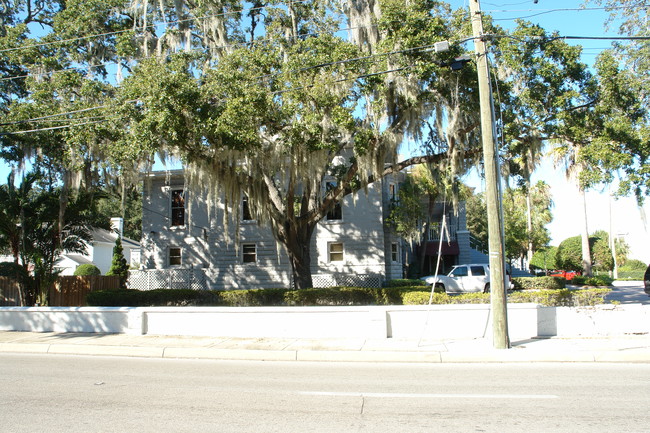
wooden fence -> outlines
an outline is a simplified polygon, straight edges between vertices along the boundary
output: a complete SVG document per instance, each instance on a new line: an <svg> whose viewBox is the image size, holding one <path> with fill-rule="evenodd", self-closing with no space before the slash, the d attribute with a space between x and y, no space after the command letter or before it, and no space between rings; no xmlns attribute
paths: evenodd
<svg viewBox="0 0 650 433"><path fill-rule="evenodd" d="M0 306L19 306L19 287L17 282L15 279L8 277L0 277Z"/></svg>
<svg viewBox="0 0 650 433"><path fill-rule="evenodd" d="M60 276L57 280L49 289L49 306L86 306L86 297L89 292L97 290L111 290L120 288L120 276ZM19 306L18 289L18 285L16 281L7 277L0 277L0 306Z"/></svg>

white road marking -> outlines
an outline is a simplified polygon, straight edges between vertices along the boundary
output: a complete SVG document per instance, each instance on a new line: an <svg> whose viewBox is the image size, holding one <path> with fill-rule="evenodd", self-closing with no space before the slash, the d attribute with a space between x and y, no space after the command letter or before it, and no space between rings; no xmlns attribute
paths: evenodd
<svg viewBox="0 0 650 433"><path fill-rule="evenodd" d="M366 393L344 392L330 392L307 391L303 392L298 392L299 395L314 396L352 397L361 397L366 398L370 397L383 398L423 398L446 399L555 399L560 397L556 395L544 394L530 395L532 394L437 394L389 393Z"/></svg>

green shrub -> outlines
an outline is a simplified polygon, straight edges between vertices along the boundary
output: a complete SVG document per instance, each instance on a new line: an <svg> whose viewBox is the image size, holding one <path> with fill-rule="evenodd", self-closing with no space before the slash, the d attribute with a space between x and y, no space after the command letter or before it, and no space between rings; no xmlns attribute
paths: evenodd
<svg viewBox="0 0 650 433"><path fill-rule="evenodd" d="M613 279L608 276L600 275L602 276L596 276L588 277L585 282L585 285L590 286L602 287L605 286L611 286L613 282Z"/></svg>
<svg viewBox="0 0 650 433"><path fill-rule="evenodd" d="M607 276L603 275L599 275L595 276L588 277L584 276L576 276L571 280L571 284L576 285L597 286L611 286L613 279Z"/></svg>
<svg viewBox="0 0 650 433"><path fill-rule="evenodd" d="M584 289L578 290L563 289L559 290L546 290L518 292L513 293L508 296L508 302L517 303L534 303L546 306L592 306L604 303L604 298L611 291L608 289Z"/></svg>
<svg viewBox="0 0 650 433"><path fill-rule="evenodd" d="M584 285L586 281L587 277L581 275L577 275L571 280L571 284L576 285Z"/></svg>
<svg viewBox="0 0 650 433"><path fill-rule="evenodd" d="M618 268L618 280L643 280L645 271L647 267L645 263L639 260L631 259L626 261L624 265Z"/></svg>
<svg viewBox="0 0 650 433"><path fill-rule="evenodd" d="M234 290L219 292L221 304L227 306L258 306L281 305L286 305L285 297L289 290L285 289L252 289L250 290Z"/></svg>
<svg viewBox="0 0 650 433"><path fill-rule="evenodd" d="M325 288L298 290L268 289L221 291L179 289L162 289L147 291L129 290L125 289L96 291L89 293L87 297L88 306L131 306L135 307L156 306L266 306L293 305L307 306L378 305L428 305L431 292L412 287L375 289L371 288L343 287L341 288ZM597 305L602 304L609 289L576 290L561 289L557 290L522 291L509 294L508 302L533 303L549 306ZM490 304L490 294L478 293L471 293L456 295L449 295L445 293L433 293L432 304Z"/></svg>
<svg viewBox="0 0 650 433"><path fill-rule="evenodd" d="M372 289L349 287L336 287L332 288L316 288L290 291L286 294L285 299L288 305L299 305L303 306L314 305L376 305L378 302L377 289Z"/></svg>
<svg viewBox="0 0 650 433"><path fill-rule="evenodd" d="M490 293L470 293L455 295L449 295L445 293L434 293L432 297L430 292L410 292L403 295L403 305L427 305L431 296L431 303L435 305L454 304L486 304L490 302Z"/></svg>
<svg viewBox="0 0 650 433"><path fill-rule="evenodd" d="M557 290L565 288L565 280L562 278L546 276L544 277L516 277L511 279L514 286L515 290Z"/></svg>
<svg viewBox="0 0 650 433"><path fill-rule="evenodd" d="M633 259L631 259L626 261L624 265L619 267L619 271L640 271L645 272L647 265L645 262L639 260Z"/></svg>
<svg viewBox="0 0 650 433"><path fill-rule="evenodd" d="M119 290L103 290L90 292L87 296L87 303L91 306L113 306L117 307L128 306L138 307L153 306L193 306L220 305L221 299L219 291L206 291L186 289L159 289L147 291L143 291L128 289L121 289Z"/></svg>
<svg viewBox="0 0 650 433"><path fill-rule="evenodd" d="M611 291L608 289L599 289L577 290L562 289L558 290L548 290L515 292L508 295L508 303L533 303L548 306L592 306L604 303L604 298ZM451 295L435 293L432 299L432 304L490 304L490 294L478 293L471 293L456 295ZM403 294L403 305L427 305L429 301L430 292L411 292Z"/></svg>
<svg viewBox="0 0 650 433"><path fill-rule="evenodd" d="M391 288L398 287L405 287L422 286L426 286L427 284L425 281L417 279L395 279L386 282L386 286Z"/></svg>
<svg viewBox="0 0 650 433"><path fill-rule="evenodd" d="M75 277L76 276L96 276L101 275L101 270L96 266L92 264L83 264L78 266L74 272Z"/></svg>
<svg viewBox="0 0 650 433"><path fill-rule="evenodd" d="M644 277L644 272L646 271L636 270L621 270L619 267L618 274L618 280L637 281L643 281Z"/></svg>

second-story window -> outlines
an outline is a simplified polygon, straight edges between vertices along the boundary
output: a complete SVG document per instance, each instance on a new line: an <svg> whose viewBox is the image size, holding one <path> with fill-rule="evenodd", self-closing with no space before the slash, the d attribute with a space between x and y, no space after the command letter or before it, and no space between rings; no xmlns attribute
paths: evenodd
<svg viewBox="0 0 650 433"><path fill-rule="evenodd" d="M171 226L185 226L185 191L182 189L175 189L171 191Z"/></svg>
<svg viewBox="0 0 650 433"><path fill-rule="evenodd" d="M391 201L395 202L398 200L397 189L396 185L394 183L390 183L392 184L389 184L389 197Z"/></svg>
<svg viewBox="0 0 650 433"><path fill-rule="evenodd" d="M329 210L325 218L329 221L338 220L342 220L342 209L341 205L338 201L331 210ZM337 184L335 181L327 181L326 184L326 193L328 193L332 190L336 188Z"/></svg>
<svg viewBox="0 0 650 433"><path fill-rule="evenodd" d="M245 194L242 199L242 221L252 221L253 219L250 207L249 199Z"/></svg>

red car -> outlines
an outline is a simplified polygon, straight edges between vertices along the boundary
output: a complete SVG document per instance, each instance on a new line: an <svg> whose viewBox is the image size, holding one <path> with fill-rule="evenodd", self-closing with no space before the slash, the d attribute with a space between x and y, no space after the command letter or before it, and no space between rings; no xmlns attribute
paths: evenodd
<svg viewBox="0 0 650 433"><path fill-rule="evenodd" d="M572 280L576 275L580 275L578 272L574 271L566 271L558 270L551 274L550 276L555 277L561 277L567 280L568 281Z"/></svg>

